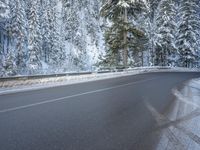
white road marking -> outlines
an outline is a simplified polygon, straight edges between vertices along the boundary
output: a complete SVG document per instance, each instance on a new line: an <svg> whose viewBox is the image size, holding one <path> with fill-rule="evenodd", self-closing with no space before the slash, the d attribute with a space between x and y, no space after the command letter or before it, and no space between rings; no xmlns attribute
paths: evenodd
<svg viewBox="0 0 200 150"><path fill-rule="evenodd" d="M44 104L51 103L64 100L71 98L77 97L81 96L95 93L102 92L110 90L119 88L127 86L136 84L140 83L154 80L158 78L158 77L156 78L149 79L145 80L142 80L134 82L128 83L129 84L124 84L120 85L107 88L95 90L93 91L86 92L73 95L59 98L56 99L48 100L36 103L26 105L22 106L15 107L1 110L0 109L0 113L4 113L13 111L17 111L18 110L32 107Z"/></svg>

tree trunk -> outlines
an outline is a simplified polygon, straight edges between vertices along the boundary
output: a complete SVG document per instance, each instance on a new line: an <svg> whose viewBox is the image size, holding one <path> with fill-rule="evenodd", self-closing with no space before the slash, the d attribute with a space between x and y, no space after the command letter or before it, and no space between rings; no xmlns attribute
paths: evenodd
<svg viewBox="0 0 200 150"><path fill-rule="evenodd" d="M124 35L124 43L123 58L123 63L124 67L127 67L128 51L127 40L127 24L125 27L126 31L125 29L124 33L123 37ZM124 22L127 23L128 21L127 12L127 8L124 8Z"/></svg>

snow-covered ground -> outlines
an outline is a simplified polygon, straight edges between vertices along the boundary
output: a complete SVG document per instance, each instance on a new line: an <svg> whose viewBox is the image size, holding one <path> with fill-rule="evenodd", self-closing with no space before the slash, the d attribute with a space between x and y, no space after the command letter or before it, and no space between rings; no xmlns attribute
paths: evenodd
<svg viewBox="0 0 200 150"><path fill-rule="evenodd" d="M139 68L130 68L122 72L102 73L101 74L95 73L90 74L86 75L67 76L61 77L42 78L40 79L26 79L6 81L0 81L0 95L3 94L29 90L40 89L49 87L53 87L57 86L73 84L84 82L88 82L97 80L101 80L110 78L114 78L118 77L134 75L143 73L154 72L160 72L164 71L171 72L169 71L177 72L175 71L180 72L185 71L183 72L192 71L200 71L195 69L194 70L183 68L179 68L159 67L141 67Z"/></svg>
<svg viewBox="0 0 200 150"><path fill-rule="evenodd" d="M200 79L194 79L192 80L187 82L182 90L174 89L173 92L176 97L176 99L171 106L172 106L172 108L169 113L168 113L164 115L158 113L157 116L160 115L161 120L165 123L161 123L161 130L160 141L157 147L157 150L164 150L162 149L168 150L177 149L184 150L182 149L193 150L199 150L200 148ZM163 124L167 124L167 126L165 125ZM163 125L164 128L162 128Z"/></svg>

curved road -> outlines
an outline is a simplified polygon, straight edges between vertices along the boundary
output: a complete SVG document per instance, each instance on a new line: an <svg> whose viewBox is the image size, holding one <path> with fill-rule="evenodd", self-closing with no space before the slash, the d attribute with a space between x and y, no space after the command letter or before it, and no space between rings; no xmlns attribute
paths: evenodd
<svg viewBox="0 0 200 150"><path fill-rule="evenodd" d="M175 98L172 93L173 88L181 85L185 81L194 78L199 77L200 73L149 73L145 74L109 79L77 84L24 92L4 95L0 95L0 150L141 150L153 150L157 148L162 130L167 130L169 140L176 149L186 149L184 143L180 143L169 127L176 122L176 121L171 122L164 116L169 112L172 111ZM181 123L181 119L177 121Z"/></svg>

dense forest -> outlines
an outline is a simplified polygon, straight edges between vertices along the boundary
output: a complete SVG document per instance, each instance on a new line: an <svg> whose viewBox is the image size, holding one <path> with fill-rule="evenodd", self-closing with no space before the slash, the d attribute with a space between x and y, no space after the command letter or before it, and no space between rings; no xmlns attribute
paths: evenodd
<svg viewBox="0 0 200 150"><path fill-rule="evenodd" d="M6 76L35 74L58 73L71 71L90 70L95 68L110 67L116 67L120 66L127 67L150 66L161 66L186 67L191 68L200 66L200 4L199 0L83 0L4 0L0 0L0 76Z"/></svg>

